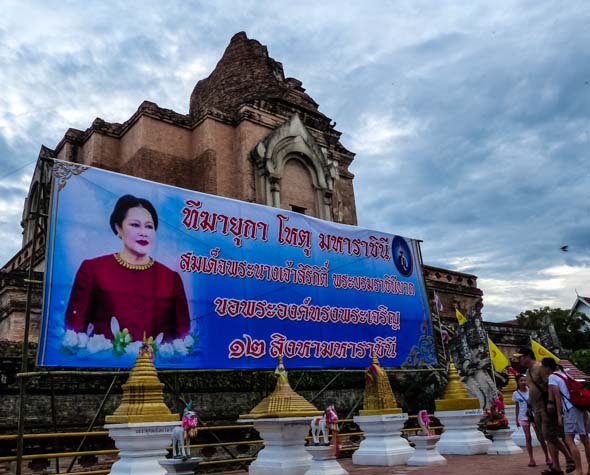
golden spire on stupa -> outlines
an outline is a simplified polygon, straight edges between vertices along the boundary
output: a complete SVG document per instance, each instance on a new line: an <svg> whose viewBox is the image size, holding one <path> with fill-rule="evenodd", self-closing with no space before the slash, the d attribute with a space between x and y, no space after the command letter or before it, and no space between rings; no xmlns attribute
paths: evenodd
<svg viewBox="0 0 590 475"><path fill-rule="evenodd" d="M372 363L366 373L366 381L363 404L363 409L359 411L359 415L364 416L370 415L393 414L398 414L403 411L398 407L386 372L381 366L374 352L372 352Z"/></svg>
<svg viewBox="0 0 590 475"><path fill-rule="evenodd" d="M471 397L468 391L461 381L454 363L451 360L449 371L448 383L442 400L435 400L436 411L448 411L472 409L481 409L479 398L475 397Z"/></svg>
<svg viewBox="0 0 590 475"><path fill-rule="evenodd" d="M126 383L122 385L123 393L121 404L112 415L106 416L105 422L109 424L149 422L172 422L181 420L179 414L173 414L164 402L163 392L164 384L160 382L152 360L151 353L148 348L144 348L140 351Z"/></svg>
<svg viewBox="0 0 590 475"><path fill-rule="evenodd" d="M283 362L282 356L279 356L278 368L274 371L277 378L275 390L270 395L265 398L247 414L238 416L242 419L279 418L317 416L324 414L291 388Z"/></svg>
<svg viewBox="0 0 590 475"><path fill-rule="evenodd" d="M505 405L515 405L515 401L512 400L512 396L513 392L517 390L517 385L515 377L511 372L509 372L508 379L507 383L502 390L503 398Z"/></svg>

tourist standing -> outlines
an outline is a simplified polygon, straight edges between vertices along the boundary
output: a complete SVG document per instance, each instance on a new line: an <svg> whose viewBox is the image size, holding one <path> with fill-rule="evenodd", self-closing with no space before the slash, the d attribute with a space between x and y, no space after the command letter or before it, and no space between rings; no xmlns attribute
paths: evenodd
<svg viewBox="0 0 590 475"><path fill-rule="evenodd" d="M533 350L529 347L525 347L520 349L518 353L514 354L514 357L518 358L519 365L527 369L527 380L529 384L529 403L533 409L536 427L539 429L539 434L546 442L552 461L552 465L542 473L545 475L559 475L563 474L559 460L559 451L563 453L567 461L567 465L566 469L568 473L572 472L575 468L575 463L570 454L567 447L563 441L563 429L559 426L556 414L549 414L547 411L548 394L548 376L544 370L540 362L536 361Z"/></svg>
<svg viewBox="0 0 590 475"><path fill-rule="evenodd" d="M589 468L590 466L590 444L588 436L589 428L588 416L587 412L574 407L570 400L570 393L566 383L568 377L561 366L557 364L553 358L544 358L541 363L548 376L549 397L548 404L548 413L554 412L557 416L558 422L564 429L566 443L576 463L576 475L582 475L581 455L575 443L574 438L576 434L580 436L580 440L584 447Z"/></svg>
<svg viewBox="0 0 590 475"><path fill-rule="evenodd" d="M533 428L539 440L544 453L547 465L550 466L552 462L549 456L546 443L540 434L534 421L534 414L529 404L529 392L526 375L520 374L516 377L517 386L517 390L513 392L512 399L516 405L516 427L522 427L525 437L526 447L529 457L529 467L533 467L537 465L533 455L531 428Z"/></svg>

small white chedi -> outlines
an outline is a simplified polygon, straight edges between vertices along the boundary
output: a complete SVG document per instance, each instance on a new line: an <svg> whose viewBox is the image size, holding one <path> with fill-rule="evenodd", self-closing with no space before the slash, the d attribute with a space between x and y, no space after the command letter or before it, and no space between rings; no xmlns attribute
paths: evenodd
<svg viewBox="0 0 590 475"><path fill-rule="evenodd" d="M440 454L470 455L487 453L492 443L477 427L480 420L483 415L479 399L475 397L471 397L461 381L455 365L451 361L449 369L449 378L443 399L435 401L436 410L435 415L445 427L444 431L436 446Z"/></svg>
<svg viewBox="0 0 590 475"><path fill-rule="evenodd" d="M109 430L109 435L114 441L116 446L120 451L119 458L113 465L111 469L111 475L164 475L168 472L160 465L159 460L165 458L174 428L180 426L179 414L173 414L164 402L163 393L164 385L160 382L152 360L153 352L148 342L144 342L144 346L140 351L134 366L126 383L122 385L123 393L122 402L113 414L105 418L105 428Z"/></svg>
<svg viewBox="0 0 590 475"><path fill-rule="evenodd" d="M305 449L305 438L309 431L311 419L321 416L322 412L296 392L290 387L286 371L280 355L278 366L275 372L277 379L276 387L272 393L264 399L247 414L240 415L239 421L252 423L264 441L264 448L259 452L255 461L249 466L249 475L304 475L310 468L312 461L312 457Z"/></svg>

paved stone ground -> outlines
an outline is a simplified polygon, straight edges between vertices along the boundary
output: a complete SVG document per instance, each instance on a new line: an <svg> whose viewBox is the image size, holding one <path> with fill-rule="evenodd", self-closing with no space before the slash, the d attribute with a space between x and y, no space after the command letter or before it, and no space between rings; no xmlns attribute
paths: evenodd
<svg viewBox="0 0 590 475"><path fill-rule="evenodd" d="M545 460L539 447L534 449L538 466L533 468L528 467L528 457L525 453L507 456L491 455L460 456L456 455L449 455L445 456L448 462L446 466L424 467L397 466L393 467L361 466L353 465L351 457L339 459L340 464L352 475L481 475L539 475L547 467L541 463ZM248 471L235 471L216 472L215 475L246 475ZM590 474L589 469L586 463L583 448L580 447L583 465L582 475ZM9 468L0 463L0 474L7 473L14 473L14 467ZM38 475L42 472L29 470L25 464L24 471L25 475ZM63 473L69 460L62 459L60 465ZM87 469L87 470L107 468L108 464ZM112 456L109 460L113 461L117 458ZM77 466L75 470L84 470ZM198 474L204 472L197 469ZM565 462L561 466L565 469Z"/></svg>
<svg viewBox="0 0 590 475"><path fill-rule="evenodd" d="M417 467L399 466L391 467L359 466L353 465L351 459L339 459L341 465L352 475L402 475L406 474L417 475L539 475L547 466L541 465L532 468L527 466L529 457L523 453L515 455L504 456L494 455L481 455L467 456L447 455L448 464L444 466L428 467ZM541 450L536 449L537 464L544 461ZM223 472L223 474L241 475L249 473L245 471L235 471L231 472ZM588 474L588 468L583 459L583 474ZM582 458L584 459L583 449Z"/></svg>

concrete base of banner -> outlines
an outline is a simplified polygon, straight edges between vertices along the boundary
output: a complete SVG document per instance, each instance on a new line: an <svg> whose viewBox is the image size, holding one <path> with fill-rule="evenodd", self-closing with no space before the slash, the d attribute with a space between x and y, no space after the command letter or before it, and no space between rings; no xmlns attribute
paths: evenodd
<svg viewBox="0 0 590 475"><path fill-rule="evenodd" d="M312 457L305 448L305 438L308 434L312 417L289 417L287 418L271 418L240 420L240 422L252 423L264 441L264 447L259 453L256 460L249 466L249 475L304 475L310 468L312 461Z"/></svg>
<svg viewBox="0 0 590 475"><path fill-rule="evenodd" d="M166 471L159 462L164 458L170 445L172 432L175 427L180 426L181 422L160 422L117 424L108 424L103 427L109 430L109 435L114 441L116 446L120 451L118 460L112 465L110 475L166 475Z"/></svg>
<svg viewBox="0 0 590 475"><path fill-rule="evenodd" d="M516 445L512 439L513 430L510 428L504 429L489 431L489 433L493 438L492 444L487 453L491 455L509 455L522 453L522 449Z"/></svg>
<svg viewBox="0 0 590 475"><path fill-rule="evenodd" d="M202 459L202 457L192 457L185 460L172 458L159 460L159 464L165 469L167 475L193 475L197 466Z"/></svg>
<svg viewBox="0 0 590 475"><path fill-rule="evenodd" d="M412 466L419 466L442 465L447 464L447 460L438 452L436 445L440 438L440 435L432 435L428 436L413 436L409 438L410 442L414 443L415 447L414 448L415 450L413 454L407 462L407 465Z"/></svg>
<svg viewBox="0 0 590 475"><path fill-rule="evenodd" d="M444 431L436 447L440 454L470 455L481 454L485 454L493 443L485 437L484 433L477 429L477 425L483 415L482 409L471 409L469 410L443 411L438 411L434 414L444 426Z"/></svg>
<svg viewBox="0 0 590 475"><path fill-rule="evenodd" d="M349 473L340 465L336 459L335 450L334 446L309 446L305 449L312 455L313 459L310 468L304 475L349 475Z"/></svg>
<svg viewBox="0 0 590 475"><path fill-rule="evenodd" d="M409 444L407 440L401 437L401 430L409 415L405 414L393 414L362 416L354 416L354 421L364 432L365 437L358 448L353 454L353 463L356 465L370 465L389 466L405 464L414 452L414 450Z"/></svg>

